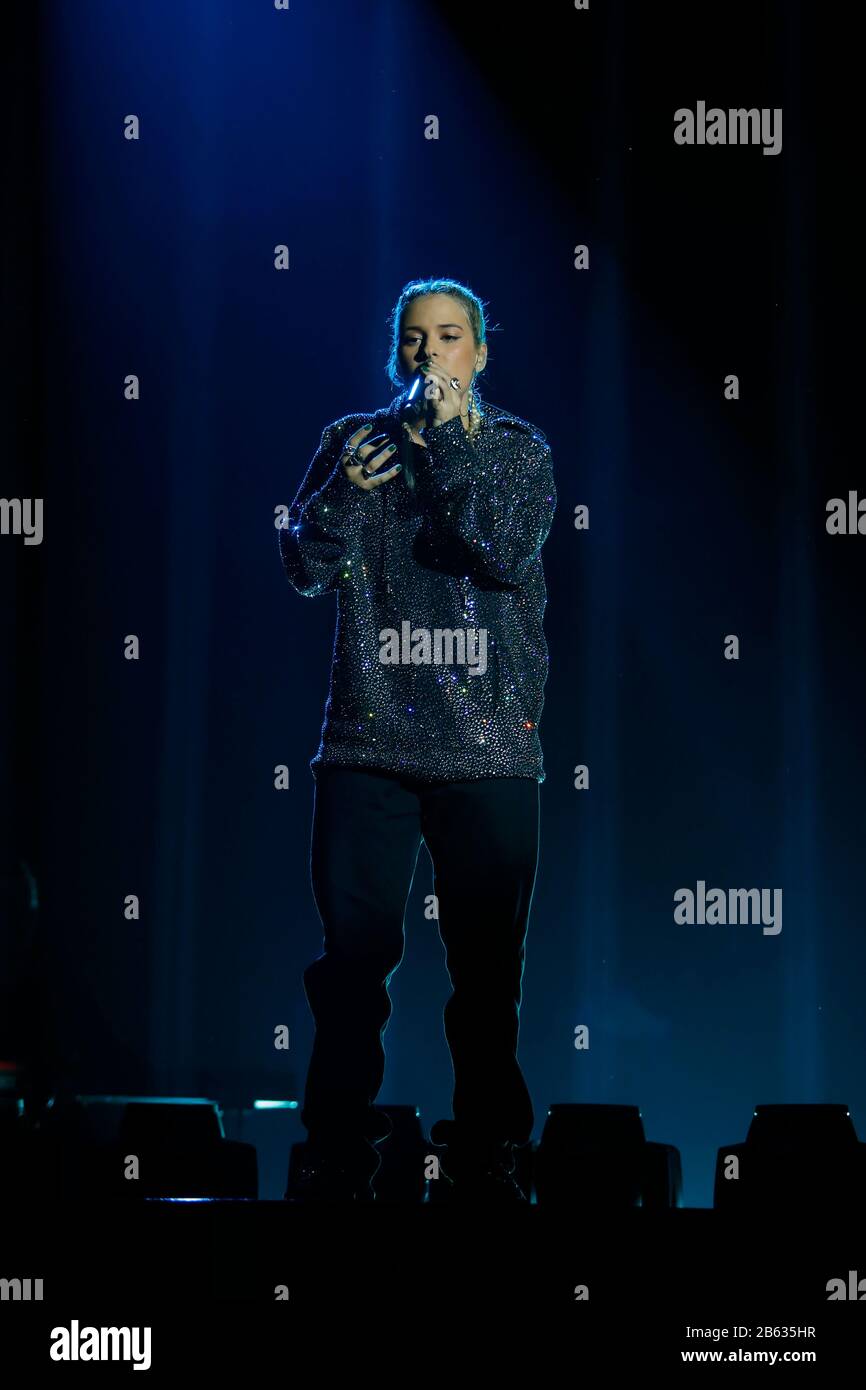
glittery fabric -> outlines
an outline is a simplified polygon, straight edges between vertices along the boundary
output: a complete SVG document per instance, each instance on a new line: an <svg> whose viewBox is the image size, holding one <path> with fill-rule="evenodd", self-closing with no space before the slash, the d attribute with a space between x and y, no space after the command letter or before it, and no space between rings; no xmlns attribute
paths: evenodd
<svg viewBox="0 0 866 1390"><path fill-rule="evenodd" d="M545 779L539 731L549 659L543 628L546 591L540 552L550 528L557 501L548 440L532 424L485 402L482 427L471 442L459 417L424 431L427 448L404 439L398 414L405 392L379 412L348 415L327 426L291 509L278 531L280 555L289 582L302 596L337 593L337 621L330 685L320 747L310 764L314 776L322 765L361 766L400 772L429 782L505 776ZM415 472L415 489L406 485L406 471L368 492L351 483L339 461L343 442L368 421L407 453ZM467 648L449 647L448 631L463 633ZM383 649L398 655L396 664L382 663ZM397 640L387 649L385 630L391 630Z"/></svg>

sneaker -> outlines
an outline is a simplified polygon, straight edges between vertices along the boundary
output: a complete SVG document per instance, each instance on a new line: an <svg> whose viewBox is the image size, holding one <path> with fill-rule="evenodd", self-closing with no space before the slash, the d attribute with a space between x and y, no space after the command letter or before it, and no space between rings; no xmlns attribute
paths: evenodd
<svg viewBox="0 0 866 1390"><path fill-rule="evenodd" d="M450 1175L452 1184L450 1200L477 1203L529 1204L529 1199L513 1175L513 1158L495 1159L475 1165L469 1164L461 1168L456 1168Z"/></svg>
<svg viewBox="0 0 866 1390"><path fill-rule="evenodd" d="M291 1176L285 1198L288 1202L337 1204L348 1203L369 1203L375 1201L375 1193L368 1179L349 1169L337 1159L324 1156L305 1156Z"/></svg>
<svg viewBox="0 0 866 1390"><path fill-rule="evenodd" d="M431 1140L444 1146L445 1152L441 1162L442 1171L449 1184L447 1191L450 1200L464 1200L481 1203L529 1203L529 1198L514 1178L514 1161L513 1146L510 1142L496 1143L468 1140L465 1135L460 1140L454 1121L439 1121L431 1128Z"/></svg>

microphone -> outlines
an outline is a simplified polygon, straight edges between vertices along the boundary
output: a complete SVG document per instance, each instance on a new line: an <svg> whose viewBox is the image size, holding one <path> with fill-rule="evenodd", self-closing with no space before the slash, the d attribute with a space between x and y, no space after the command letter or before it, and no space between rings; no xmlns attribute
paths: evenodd
<svg viewBox="0 0 866 1390"><path fill-rule="evenodd" d="M411 422L417 422L423 415L426 409L426 398L424 392L427 378L422 368L418 368L413 375L406 399L401 409L401 419Z"/></svg>
<svg viewBox="0 0 866 1390"><path fill-rule="evenodd" d="M426 411L427 399L424 393L427 377L422 369L418 368L413 375L408 391L406 399L400 408L399 415L401 423L416 424L422 419ZM412 492L415 488L415 476L412 458L412 442L407 431L401 428L401 453L402 473L407 486Z"/></svg>

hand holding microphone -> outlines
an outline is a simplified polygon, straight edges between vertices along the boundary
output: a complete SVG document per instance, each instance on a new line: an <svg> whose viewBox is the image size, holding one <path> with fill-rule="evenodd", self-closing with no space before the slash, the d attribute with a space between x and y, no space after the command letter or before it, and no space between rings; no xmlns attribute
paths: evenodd
<svg viewBox="0 0 866 1390"><path fill-rule="evenodd" d="M465 388L457 377L449 375L445 369L428 358L417 370L410 385L406 403L404 418L408 420L432 417L434 424L442 424L459 415L468 418L468 411L464 411L463 406L468 394L469 382Z"/></svg>
<svg viewBox="0 0 866 1390"><path fill-rule="evenodd" d="M435 427L461 415L468 420L468 413L464 414L462 407L468 392L457 377L452 376L428 358L414 373L401 412L403 430L401 455L405 482L411 491L415 488L415 478L412 458L410 430L414 427L425 424L431 417Z"/></svg>

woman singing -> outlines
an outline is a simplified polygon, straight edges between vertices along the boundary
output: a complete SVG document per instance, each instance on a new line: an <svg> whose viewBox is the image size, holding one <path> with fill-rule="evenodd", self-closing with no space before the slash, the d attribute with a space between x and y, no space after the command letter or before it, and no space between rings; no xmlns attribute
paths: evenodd
<svg viewBox="0 0 866 1390"><path fill-rule="evenodd" d="M404 912L422 839L432 858L439 930L453 991L444 1009L444 1026L454 1073L453 1118L435 1123L430 1139L443 1146L442 1170L456 1198L527 1201L515 1180L513 1148L529 1141L535 1116L516 1056L526 935L538 857L539 787L545 776L538 730L549 658L542 624L546 592L540 553L557 506L550 446L534 425L480 399L476 381L488 360L483 302L457 281L437 279L406 284L393 311L389 378L400 391L384 409L344 416L328 426L279 535L280 555L290 583L303 596L337 592L337 623L330 686L319 750L310 764L315 782L311 856L312 888L324 930L324 952L304 971L304 985L316 1028L301 1117L308 1134L305 1162L286 1195L291 1200L368 1201L390 1120L373 1106L384 1076L383 1034L392 1010L387 987L404 954Z"/></svg>

